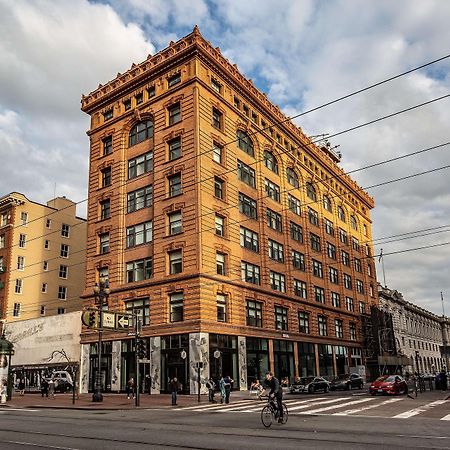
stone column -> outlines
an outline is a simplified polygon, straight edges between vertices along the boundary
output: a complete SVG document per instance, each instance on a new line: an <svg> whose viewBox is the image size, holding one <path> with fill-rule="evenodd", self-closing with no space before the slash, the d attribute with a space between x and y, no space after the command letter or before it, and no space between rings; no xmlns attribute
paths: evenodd
<svg viewBox="0 0 450 450"><path fill-rule="evenodd" d="M150 361L151 359L150 367L151 383L151 387L152 393L156 393L159 394L161 390L161 338L158 336L154 337L150 337Z"/></svg>
<svg viewBox="0 0 450 450"><path fill-rule="evenodd" d="M296 341L293 342L294 360L294 378L300 377L299 376L299 361L298 346L298 342ZM294 380L290 380L291 384Z"/></svg>
<svg viewBox="0 0 450 450"><path fill-rule="evenodd" d="M80 376L79 393L88 393L89 383L90 361L90 344L81 344L80 368Z"/></svg>
<svg viewBox="0 0 450 450"><path fill-rule="evenodd" d="M121 388L121 341L112 341L112 358L111 371L112 369L111 378L111 392L119 392Z"/></svg>
<svg viewBox="0 0 450 450"><path fill-rule="evenodd" d="M196 368L196 363L203 362L203 367L200 371L200 378L201 386L200 393L203 394L209 393L206 387L206 382L210 375L209 358L209 333L189 333L189 365L190 393L193 394L198 394L198 372Z"/></svg>
<svg viewBox="0 0 450 450"><path fill-rule="evenodd" d="M239 382L239 386L240 390L247 390L247 361L246 342L246 338L242 336L238 336L238 364Z"/></svg>

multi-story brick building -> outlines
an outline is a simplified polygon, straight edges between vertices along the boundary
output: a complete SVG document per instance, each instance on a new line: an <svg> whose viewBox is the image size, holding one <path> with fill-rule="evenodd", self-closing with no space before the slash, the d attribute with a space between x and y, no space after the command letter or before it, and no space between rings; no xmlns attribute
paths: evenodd
<svg viewBox="0 0 450 450"><path fill-rule="evenodd" d="M195 362L203 361L202 378L227 373L235 379L235 387L245 389L250 381L271 367L279 377L316 374L330 376L362 363L361 352L360 312L376 301L376 279L371 246L371 198L338 165L339 157L330 148L317 146L274 105L194 28L194 32L139 64L82 98L82 110L91 116L87 262L86 305L93 305L92 288L101 275L108 278L111 291L109 309L140 312L143 322L143 333L151 350L151 366L141 365L142 376L150 370L154 389L166 390L168 378L177 375L185 386L189 372L191 392L195 389ZM132 339L122 334L104 333L104 356L102 364L104 388L121 389L134 372ZM92 388L96 367L96 333L86 329L82 335L84 372L89 381L82 388ZM181 357L182 349L188 353L185 361Z"/></svg>
<svg viewBox="0 0 450 450"><path fill-rule="evenodd" d="M0 198L0 298L1 318L9 322L30 319L80 310L82 305L80 297L83 290L85 271L86 231L86 220L76 216L76 204L65 198L54 198L45 205L31 201L22 194L13 192Z"/></svg>

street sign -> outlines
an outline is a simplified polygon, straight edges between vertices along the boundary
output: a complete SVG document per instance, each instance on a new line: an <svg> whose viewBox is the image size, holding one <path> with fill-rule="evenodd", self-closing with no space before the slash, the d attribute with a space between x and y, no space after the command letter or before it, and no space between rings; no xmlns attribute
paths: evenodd
<svg viewBox="0 0 450 450"><path fill-rule="evenodd" d="M216 350L213 355L217 360L221 355L221 352L218 350Z"/></svg>
<svg viewBox="0 0 450 450"><path fill-rule="evenodd" d="M116 329L121 330L128 329L132 316L127 314L119 313L115 313L116 315Z"/></svg>
<svg viewBox="0 0 450 450"><path fill-rule="evenodd" d="M143 359L139 359L138 362L141 363L145 363L150 364L151 362L151 360L147 358L141 358Z"/></svg>
<svg viewBox="0 0 450 450"><path fill-rule="evenodd" d="M116 328L115 323L115 316L116 316L114 312L102 311L102 318L101 322L103 328L114 329Z"/></svg>
<svg viewBox="0 0 450 450"><path fill-rule="evenodd" d="M185 360L187 356L187 354L185 350L182 350L180 355L183 360Z"/></svg>

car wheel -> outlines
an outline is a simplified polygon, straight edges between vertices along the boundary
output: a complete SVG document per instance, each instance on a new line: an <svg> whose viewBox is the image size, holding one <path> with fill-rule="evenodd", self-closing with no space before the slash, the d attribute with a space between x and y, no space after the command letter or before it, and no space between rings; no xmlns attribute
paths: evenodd
<svg viewBox="0 0 450 450"><path fill-rule="evenodd" d="M314 394L314 387L310 385L308 388L308 393L312 394L313 392Z"/></svg>

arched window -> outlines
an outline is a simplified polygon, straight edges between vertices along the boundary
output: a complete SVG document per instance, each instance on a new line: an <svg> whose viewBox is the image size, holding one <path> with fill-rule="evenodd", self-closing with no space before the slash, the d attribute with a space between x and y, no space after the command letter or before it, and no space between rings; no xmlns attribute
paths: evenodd
<svg viewBox="0 0 450 450"><path fill-rule="evenodd" d="M153 137L153 121L149 119L149 120L137 123L130 131L129 136L129 145L130 147L152 137Z"/></svg>
<svg viewBox="0 0 450 450"><path fill-rule="evenodd" d="M316 191L312 183L308 182L306 185L306 192L308 197L314 201L317 201L317 196Z"/></svg>
<svg viewBox="0 0 450 450"><path fill-rule="evenodd" d="M357 230L358 229L356 217L353 215L350 216L350 221L351 227L355 230Z"/></svg>
<svg viewBox="0 0 450 450"><path fill-rule="evenodd" d="M254 156L254 150L253 143L248 134L240 130L238 130L236 135L238 143L238 147L248 154L252 156Z"/></svg>
<svg viewBox="0 0 450 450"><path fill-rule="evenodd" d="M278 164L276 159L274 155L270 152L266 150L267 151L264 151L264 165L275 173L278 174Z"/></svg>
<svg viewBox="0 0 450 450"><path fill-rule="evenodd" d="M332 204L330 198L328 196L324 195L323 198L323 205L326 210L330 212L332 212Z"/></svg>
<svg viewBox="0 0 450 450"><path fill-rule="evenodd" d="M299 187L299 179L297 174L292 168L288 167L286 170L287 179L288 183L297 188Z"/></svg>
<svg viewBox="0 0 450 450"><path fill-rule="evenodd" d="M345 213L343 208L340 206L338 206L338 215L339 219L343 221L344 223L346 220Z"/></svg>

